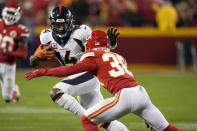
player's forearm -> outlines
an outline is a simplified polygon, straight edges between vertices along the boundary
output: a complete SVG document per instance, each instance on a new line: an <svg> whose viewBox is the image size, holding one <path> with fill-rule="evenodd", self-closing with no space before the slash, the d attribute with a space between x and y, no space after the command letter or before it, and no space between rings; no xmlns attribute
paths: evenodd
<svg viewBox="0 0 197 131"><path fill-rule="evenodd" d="M47 69L45 73L43 74L46 76L50 76L63 77L74 74L86 71L86 70L81 69L79 70L75 70L77 69L73 70L73 68L70 66L62 66L60 67Z"/></svg>
<svg viewBox="0 0 197 131"><path fill-rule="evenodd" d="M67 69L67 66L61 66L61 67L46 69L45 69L44 73L41 75L45 76L49 76L62 77L67 76L69 73Z"/></svg>
<svg viewBox="0 0 197 131"><path fill-rule="evenodd" d="M24 60L27 56L28 52L27 47L23 47L25 48L22 48L18 51L9 52L11 53L8 55L14 56L20 58L24 58Z"/></svg>
<svg viewBox="0 0 197 131"><path fill-rule="evenodd" d="M43 75L47 76L51 76L62 77L74 74L83 72L87 71L92 72L96 69L96 66L95 65L90 63L88 65L88 62L85 66L84 62L80 62L82 63L78 63L72 66L63 66L54 68L46 69L46 70Z"/></svg>

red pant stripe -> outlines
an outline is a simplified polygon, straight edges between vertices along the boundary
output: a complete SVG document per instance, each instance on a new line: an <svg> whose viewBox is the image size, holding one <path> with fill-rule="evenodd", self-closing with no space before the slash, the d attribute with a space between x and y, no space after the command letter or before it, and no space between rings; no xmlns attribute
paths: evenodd
<svg viewBox="0 0 197 131"><path fill-rule="evenodd" d="M97 116L106 110L112 107L118 102L120 96L120 92L119 90L116 96L115 100L108 104L104 106L95 112L91 114L88 116L86 117L89 119L93 118L93 117Z"/></svg>

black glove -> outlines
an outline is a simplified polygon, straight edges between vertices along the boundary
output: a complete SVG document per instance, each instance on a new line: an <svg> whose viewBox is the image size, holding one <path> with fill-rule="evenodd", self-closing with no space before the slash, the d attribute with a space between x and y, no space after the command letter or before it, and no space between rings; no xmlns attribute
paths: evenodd
<svg viewBox="0 0 197 131"><path fill-rule="evenodd" d="M116 44L118 43L116 43L118 35L121 33L117 32L117 29L111 28L112 29L108 29L107 34L110 40L110 45L111 49L115 49L117 45Z"/></svg>

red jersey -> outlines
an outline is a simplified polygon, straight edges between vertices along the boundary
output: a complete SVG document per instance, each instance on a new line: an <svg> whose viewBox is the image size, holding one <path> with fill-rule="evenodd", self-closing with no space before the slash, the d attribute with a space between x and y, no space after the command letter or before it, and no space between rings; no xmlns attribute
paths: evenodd
<svg viewBox="0 0 197 131"><path fill-rule="evenodd" d="M92 51L87 51L81 58L82 61L85 61L86 64L92 63L92 61L94 61L96 65L96 69L94 71L90 71L95 75L96 75L100 82L101 82L104 84L104 88L106 88L110 93L115 94L115 93L123 88L137 86L138 84L133 75L127 68L127 64L124 58L118 54L116 53L103 51L99 50L95 51L90 50Z"/></svg>
<svg viewBox="0 0 197 131"><path fill-rule="evenodd" d="M16 56L24 58L27 56L27 45L23 46L21 51L19 55L18 56L16 52L15 54L15 52L19 51L21 47L18 45L18 41L22 38L20 37L29 37L29 31L27 27L23 25L19 24L12 25L10 26L6 26L3 21L4 20L0 19L0 63L15 64L16 62Z"/></svg>
<svg viewBox="0 0 197 131"><path fill-rule="evenodd" d="M127 65L125 59L121 56L115 53L111 52L107 52L99 50L95 51L91 50L90 51L86 51L82 56L80 62L71 66L65 66L54 68L44 70L44 75L51 76L57 76L59 77L66 76L86 71L90 72L97 77L107 90L114 95L117 92L123 88L133 87L138 85L138 84L133 75L127 68Z"/></svg>

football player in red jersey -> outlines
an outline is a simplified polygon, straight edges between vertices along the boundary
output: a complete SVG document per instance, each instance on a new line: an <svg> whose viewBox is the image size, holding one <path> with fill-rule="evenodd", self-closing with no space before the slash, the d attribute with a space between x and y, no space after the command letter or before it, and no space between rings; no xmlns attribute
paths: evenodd
<svg viewBox="0 0 197 131"><path fill-rule="evenodd" d="M28 53L27 44L27 39L29 36L29 31L27 27L18 23L21 17L21 9L18 5L11 3L5 6L2 11L2 19L0 19L0 80L2 91L2 96L5 101L5 102L10 103L8 102L14 101L18 102L20 97L20 95L18 87L15 83L16 60L16 58L23 58L25 59Z"/></svg>
<svg viewBox="0 0 197 131"><path fill-rule="evenodd" d="M136 80L131 72L127 69L127 65L126 61L123 57L116 53L110 51L110 41L105 32L97 30L93 32L91 36L87 41L86 46L88 50L81 56L80 62L72 66L64 66L56 68L35 70L26 74L26 79L29 80L35 77L44 76L54 76L61 77L85 71L87 71L97 76L100 81L104 84L104 88L106 88L109 92L113 94L112 98L105 99L86 111L81 120L83 126L86 131L99 131L98 124L111 121L119 118L131 112L140 117L144 119L147 124L151 126L154 130L159 131L179 131L181 130L169 124L163 115L152 103L144 87L140 86Z"/></svg>

